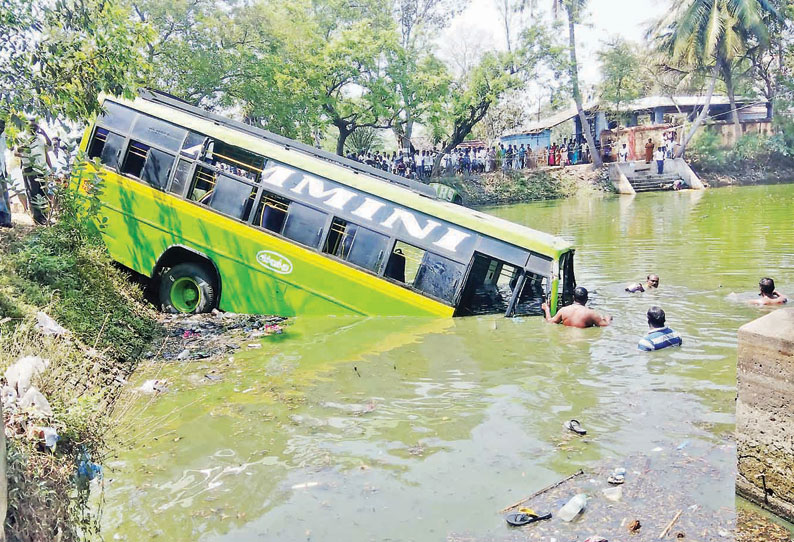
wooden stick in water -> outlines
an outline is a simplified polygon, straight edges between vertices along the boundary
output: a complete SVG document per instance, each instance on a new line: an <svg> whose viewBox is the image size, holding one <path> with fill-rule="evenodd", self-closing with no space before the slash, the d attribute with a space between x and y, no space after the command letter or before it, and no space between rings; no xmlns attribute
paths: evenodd
<svg viewBox="0 0 794 542"><path fill-rule="evenodd" d="M507 511L517 507L534 498L550 490L555 488L572 479L576 477L584 474L584 470L579 470L579 471L571 475L566 478L552 484L513 504L500 510L499 513L503 513Z"/></svg>
<svg viewBox="0 0 794 542"><path fill-rule="evenodd" d="M660 535L659 538L660 539L664 538L670 531L682 514L683 510L679 510L672 520L670 521Z"/></svg>

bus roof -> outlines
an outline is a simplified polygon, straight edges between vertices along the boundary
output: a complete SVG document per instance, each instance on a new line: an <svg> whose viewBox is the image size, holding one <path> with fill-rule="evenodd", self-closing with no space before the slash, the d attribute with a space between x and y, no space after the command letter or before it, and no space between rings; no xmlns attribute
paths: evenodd
<svg viewBox="0 0 794 542"><path fill-rule="evenodd" d="M405 206L499 240L548 256L557 257L573 247L564 239L462 206L436 199L434 191L426 185L384 172L249 125L210 113L174 98L150 91L143 91L134 101L109 96L105 99L125 105L144 113L167 120L192 130L259 153L271 159L282 162L362 191L376 195Z"/></svg>

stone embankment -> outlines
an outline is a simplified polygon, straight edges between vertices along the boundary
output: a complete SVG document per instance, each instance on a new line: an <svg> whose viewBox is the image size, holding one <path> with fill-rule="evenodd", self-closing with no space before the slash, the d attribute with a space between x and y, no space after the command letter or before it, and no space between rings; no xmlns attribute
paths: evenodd
<svg viewBox="0 0 794 542"><path fill-rule="evenodd" d="M737 493L789 521L794 520L794 307L775 311L740 328L738 349L736 433L738 466Z"/></svg>
<svg viewBox="0 0 794 542"><path fill-rule="evenodd" d="M455 188L463 199L463 204L470 207L519 203L531 201L567 198L583 192L601 193L614 191L606 168L594 170L590 164L564 167L544 168L491 173L461 177L446 177L436 181Z"/></svg>

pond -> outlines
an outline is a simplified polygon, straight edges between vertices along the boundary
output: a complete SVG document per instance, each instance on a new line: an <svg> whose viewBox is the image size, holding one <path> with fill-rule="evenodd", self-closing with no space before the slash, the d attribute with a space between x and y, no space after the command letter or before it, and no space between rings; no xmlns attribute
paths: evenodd
<svg viewBox="0 0 794 542"><path fill-rule="evenodd" d="M726 511L734 506L735 447L733 443L737 328L765 311L736 301L731 292L750 296L762 276L773 276L781 291L794 292L794 184L684 192L586 198L490 208L490 213L564 237L576 245L576 281L590 290L592 307L615 316L609 328L581 330L548 325L540 318L477 317L449 320L389 318L296 318L284 335L264 338L262 348L240 351L216 367L221 380L204 378L211 365L200 362L160 364L143 367L130 387L155 376L170 381L170 391L158 396L128 396L117 410L120 425L115 456L106 465L103 531L107 540L372 540L513 539L498 510L577 470L659 453L684 454L709 464L684 473L690 495L703 508ZM683 335L684 347L647 354L635 348L647 328L644 312L654 303L666 310L668 324ZM622 289L653 271L662 277L659 291L632 295ZM563 430L564 420L576 417L589 432L583 439ZM669 478L672 492L680 473Z"/></svg>

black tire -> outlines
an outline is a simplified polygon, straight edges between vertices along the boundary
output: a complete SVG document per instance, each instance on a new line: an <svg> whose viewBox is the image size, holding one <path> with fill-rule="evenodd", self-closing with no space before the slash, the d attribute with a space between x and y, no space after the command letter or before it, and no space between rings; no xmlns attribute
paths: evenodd
<svg viewBox="0 0 794 542"><path fill-rule="evenodd" d="M194 314L210 312L216 305L217 288L214 275L207 266L196 263L181 263L162 273L159 286L159 299L163 312L174 313L190 313Z"/></svg>

